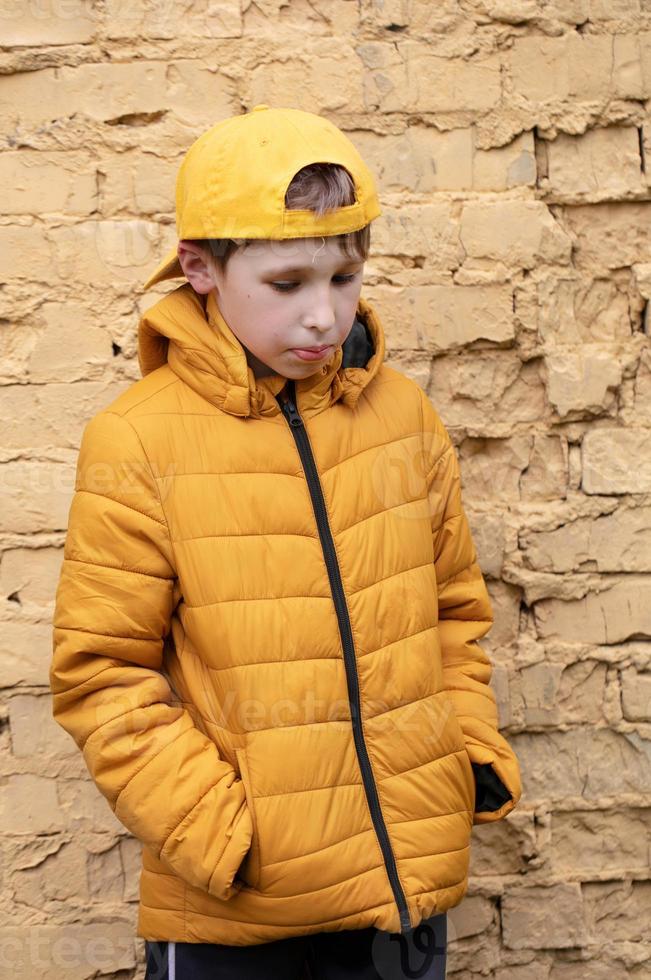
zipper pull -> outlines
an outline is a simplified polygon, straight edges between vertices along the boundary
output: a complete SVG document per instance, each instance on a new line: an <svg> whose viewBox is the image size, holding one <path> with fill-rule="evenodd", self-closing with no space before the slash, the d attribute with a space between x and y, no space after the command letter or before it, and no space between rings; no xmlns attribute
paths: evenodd
<svg viewBox="0 0 651 980"><path fill-rule="evenodd" d="M283 412L287 418L291 427L299 427L303 425L303 421L297 410L293 396L294 394L294 387L292 383L288 388L288 392L281 407Z"/></svg>

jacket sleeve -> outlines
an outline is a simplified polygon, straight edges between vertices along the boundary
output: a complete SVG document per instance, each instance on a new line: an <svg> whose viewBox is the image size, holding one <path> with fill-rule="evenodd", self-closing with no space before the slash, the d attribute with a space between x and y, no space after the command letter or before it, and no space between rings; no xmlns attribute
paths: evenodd
<svg viewBox="0 0 651 980"><path fill-rule="evenodd" d="M428 398L423 394L424 449L438 594L439 632L445 689L458 717L472 766L476 788L474 824L500 820L515 808L521 796L521 781L519 763L512 748L499 731L496 698L489 684L493 666L478 641L487 634L493 623L492 606L477 559L476 551L462 503L460 473L457 455L448 433Z"/></svg>
<svg viewBox="0 0 651 980"><path fill-rule="evenodd" d="M174 608L176 579L172 546L157 484L135 429L126 418L107 410L93 417L83 431L53 618L53 655L49 673L54 719L75 739L95 784L108 801L118 820L186 882L225 901L242 887L233 879L252 842L252 823L242 782L208 737L197 728L187 710L173 702L173 692L160 668Z"/></svg>

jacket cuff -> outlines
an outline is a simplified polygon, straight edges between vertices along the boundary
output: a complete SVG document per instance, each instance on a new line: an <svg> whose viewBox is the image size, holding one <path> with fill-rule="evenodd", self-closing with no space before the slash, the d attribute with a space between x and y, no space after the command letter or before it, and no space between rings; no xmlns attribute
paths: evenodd
<svg viewBox="0 0 651 980"><path fill-rule="evenodd" d="M471 762L476 788L475 813L487 811L497 811L506 803L512 800L512 796L489 762L483 764Z"/></svg>

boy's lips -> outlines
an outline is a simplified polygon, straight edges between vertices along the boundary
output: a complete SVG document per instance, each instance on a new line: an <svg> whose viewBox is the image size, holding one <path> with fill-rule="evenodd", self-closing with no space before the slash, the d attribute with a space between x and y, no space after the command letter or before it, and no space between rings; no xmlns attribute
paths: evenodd
<svg viewBox="0 0 651 980"><path fill-rule="evenodd" d="M294 350L304 350L312 352L322 351L328 348L331 344L325 344L321 345L317 345L301 348L294 348Z"/></svg>
<svg viewBox="0 0 651 980"><path fill-rule="evenodd" d="M333 345L326 345L316 348L298 348L292 349L292 352L301 358L307 360L315 360L323 357L332 350Z"/></svg>

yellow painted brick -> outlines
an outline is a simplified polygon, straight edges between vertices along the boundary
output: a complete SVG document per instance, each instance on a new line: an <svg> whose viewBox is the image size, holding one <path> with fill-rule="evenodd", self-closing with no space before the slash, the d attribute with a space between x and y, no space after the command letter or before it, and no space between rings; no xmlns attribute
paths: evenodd
<svg viewBox="0 0 651 980"><path fill-rule="evenodd" d="M437 358L432 364L431 381L436 398L447 424L467 428L486 433L501 423L509 428L517 423L532 422L540 418L545 412L544 387L540 378L538 366L534 363L523 365L515 353L499 351L488 358L483 352L448 358ZM484 290L488 299L492 289L497 290L503 287L476 287L477 301ZM453 313L460 323L463 318L463 310L455 307ZM476 306L474 320L478 324L481 315L480 308ZM503 319L508 323L508 311L504 308ZM489 331L480 327L476 331L480 335ZM484 309L488 312L492 308L487 305ZM449 349L455 349L454 340Z"/></svg>
<svg viewBox="0 0 651 980"><path fill-rule="evenodd" d="M412 257L418 256L426 258L428 267L440 269L456 268L464 258L459 236L459 223L453 218L451 202L440 201L433 204L422 205L408 204L398 208L385 206L380 217L372 226L372 247L375 255L404 255Z"/></svg>
<svg viewBox="0 0 651 980"><path fill-rule="evenodd" d="M132 114L162 112L171 109L185 122L207 126L236 111L231 98L231 82L217 70L200 62L181 60L167 62L157 61L87 64L35 71L3 76L0 88L0 121L6 129L12 126L35 126L81 114L101 122Z"/></svg>
<svg viewBox="0 0 651 980"><path fill-rule="evenodd" d="M239 38L243 32L240 0L201 0L194 2L175 3L170 0L158 0L151 4L133 4L120 0L105 0L104 30L109 38L131 40L135 37L174 40L181 38Z"/></svg>
<svg viewBox="0 0 651 980"><path fill-rule="evenodd" d="M15 758L33 758L37 756L72 756L78 751L74 741L64 729L55 722L52 713L52 703L49 692L43 695L23 694L19 693L12 695L9 704L9 718L11 738L12 754ZM38 575L37 561L32 561L29 566ZM8 551L3 557L3 565L8 556L16 553ZM40 551L30 549L36 557ZM61 549L45 549L52 552Z"/></svg>
<svg viewBox="0 0 651 980"><path fill-rule="evenodd" d="M608 95L612 88L613 60L613 46L611 38L605 35L581 35L573 34L560 37L526 36L515 40L510 58L510 73L516 94L531 102L576 98L580 100L594 100Z"/></svg>
<svg viewBox="0 0 651 980"><path fill-rule="evenodd" d="M68 383L82 379L97 380L104 376L113 356L110 334L94 322L91 312L86 308L73 302L57 303L59 302L43 302L38 311L38 319L42 326L36 339L31 340L24 372L31 382L53 382L65 379Z"/></svg>
<svg viewBox="0 0 651 980"><path fill-rule="evenodd" d="M0 212L7 215L32 214L36 216L50 212L58 212L85 216L95 210L97 202L95 168L91 159L86 156L67 152L41 152L22 149L0 155L0 186L11 189L11 193L3 194L0 206Z"/></svg>
<svg viewBox="0 0 651 980"><path fill-rule="evenodd" d="M426 351L432 353L457 349L468 343L480 339L502 342L510 340L514 335L511 296L508 287L495 286L475 287L436 285L422 285L397 289L385 286L377 286L367 290L384 314L388 327L390 345Z"/></svg>
<svg viewBox="0 0 651 980"><path fill-rule="evenodd" d="M165 70L165 89L163 95L163 108L172 110L184 124L192 124L203 130L238 111L231 81L219 69L219 58L215 64L183 59L169 62Z"/></svg>
<svg viewBox="0 0 651 980"><path fill-rule="evenodd" d="M610 426L587 431L582 442L582 452L583 474L582 489L589 494L606 494L651 493L651 431L645 428L627 429Z"/></svg>
<svg viewBox="0 0 651 980"><path fill-rule="evenodd" d="M524 888L513 888L501 900L504 945L511 949L541 949L548 948L559 949L584 945L587 934L580 882L547 886L531 886Z"/></svg>
<svg viewBox="0 0 651 980"><path fill-rule="evenodd" d="M2 45L8 47L21 46L59 45L88 43L94 39L97 32L98 16L90 0L61 0L44 3L23 3L16 0L6 0L2 5L0 16L2 27Z"/></svg>
<svg viewBox="0 0 651 980"><path fill-rule="evenodd" d="M618 20L629 18L635 18L639 16L641 11L640 4L642 0L589 0L587 13L591 21L607 21Z"/></svg>
<svg viewBox="0 0 651 980"><path fill-rule="evenodd" d="M51 267L52 251L40 225L6 225L0 227L0 278L4 281L27 278L42 282Z"/></svg>
<svg viewBox="0 0 651 980"><path fill-rule="evenodd" d="M112 380L110 364L104 371L104 379L100 381L80 381L72 386L66 381L51 384L0 386L0 416L3 420L3 446L7 449L27 449L42 452L50 447L61 448L78 448L83 427L88 419L104 408L128 386L130 382Z"/></svg>
<svg viewBox="0 0 651 980"><path fill-rule="evenodd" d="M53 257L51 268L47 271L54 281L60 277L90 285L103 283L107 286L112 283L118 288L137 288L156 264L158 229L150 223L140 220L105 220L83 222L53 229L50 234Z"/></svg>
<svg viewBox="0 0 651 980"><path fill-rule="evenodd" d="M58 804L55 780L28 774L18 774L5 777L0 804L0 818L4 833L10 834L43 833L52 833L63 828L63 818Z"/></svg>
<svg viewBox="0 0 651 980"><path fill-rule="evenodd" d="M600 270L617 269L637 263L651 263L651 202L608 203L578 206L566 210L565 220L575 237L575 264L582 269L588 268L594 273Z"/></svg>
<svg viewBox="0 0 651 980"><path fill-rule="evenodd" d="M29 547L5 549L0 557L0 594L4 595L17 594L21 603L31 603L47 605L51 602L55 591L62 558L62 549L53 547L33 548Z"/></svg>
<svg viewBox="0 0 651 980"><path fill-rule="evenodd" d="M380 42L370 42L359 45L356 49L364 64L365 108L369 111L394 112L415 111L427 112L468 111L484 111L496 105L501 95L500 61L492 56L471 62L438 57L428 44L413 40L398 41L398 51L393 45Z"/></svg>
<svg viewBox="0 0 651 980"><path fill-rule="evenodd" d="M281 106L286 105L312 112L328 114L333 111L361 112L366 109L363 91L364 68L362 62L348 40L324 38L313 44L308 41L289 57L260 64L248 73L244 81L244 101L247 106L263 103Z"/></svg>
<svg viewBox="0 0 651 980"><path fill-rule="evenodd" d="M44 124L57 119L66 119L76 113L87 115L95 120L102 121L130 113L159 111L165 109L165 64L161 62L108 63L52 68L6 76L0 86L0 119L6 127L7 122L24 126Z"/></svg>
<svg viewBox="0 0 651 980"><path fill-rule="evenodd" d="M4 621L0 623L0 662L2 666L3 685L10 686L21 684L45 686L49 684L48 670L52 651L52 629L49 621L34 623L27 621ZM10 528L15 531L21 530L16 523ZM12 464L3 464L3 470ZM1 825L6 828L4 821ZM3 497L3 510L5 505Z"/></svg>
<svg viewBox="0 0 651 980"><path fill-rule="evenodd" d="M468 256L472 258L499 260L510 266L532 268L541 263L569 264L571 253L571 240L542 201L519 201L471 202L465 204L461 221L461 239Z"/></svg>
<svg viewBox="0 0 651 980"><path fill-rule="evenodd" d="M5 965L13 980L33 980L38 975L54 980L76 980L100 974L110 974L119 971L134 971L136 964L136 945L134 924L121 915L117 921L58 923L54 924L6 925L0 929L0 946L3 951Z"/></svg>
<svg viewBox="0 0 651 980"><path fill-rule="evenodd" d="M436 191L472 189L473 183L473 149L472 130L468 128L458 128L443 133L433 128L413 125L407 128L404 133L381 135L368 130L352 133L355 143L377 180L380 193L402 191L413 194L420 194Z"/></svg>
<svg viewBox="0 0 651 980"><path fill-rule="evenodd" d="M309 37L337 35L341 37L349 37L357 34L360 28L361 5L351 0L320 0L318 5L306 4L282 0L248 0L243 4L242 23L242 31L245 36L272 38L274 43L282 42L290 44L294 44L298 32Z"/></svg>
<svg viewBox="0 0 651 980"><path fill-rule="evenodd" d="M414 193L463 190L496 191L535 184L536 170L532 133L524 133L504 147L487 150L474 149L473 128L464 127L444 132L420 126L410 126L404 133L381 135L367 131L353 133L355 143L376 177L380 193L399 191Z"/></svg>
<svg viewBox="0 0 651 980"><path fill-rule="evenodd" d="M36 460L19 460L3 463L0 467L0 487L3 503L0 513L0 532L31 533L41 531L65 530L75 482L75 468L73 463L51 462Z"/></svg>
<svg viewBox="0 0 651 980"><path fill-rule="evenodd" d="M449 34L457 26L463 27L465 17L457 0L437 0L436 4L428 0L392 0L391 4L383 0L362 0L362 26L377 31L387 30L391 25L406 28L411 36L422 38Z"/></svg>
<svg viewBox="0 0 651 980"><path fill-rule="evenodd" d="M566 201L611 199L642 192L645 187L641 167L638 129L630 127L608 127L591 130L581 136L559 135L547 145L549 179L542 182L543 189L550 192L555 199Z"/></svg>
<svg viewBox="0 0 651 980"><path fill-rule="evenodd" d="M472 188L476 191L503 191L520 186L534 186L536 182L536 165L533 132L526 132L518 136L505 146L488 150L477 149L474 151Z"/></svg>
<svg viewBox="0 0 651 980"><path fill-rule="evenodd" d="M163 213L175 217L175 188L177 172L182 158L169 157L150 152L143 148L116 156L108 156L101 161L101 169L104 175L101 187L100 204L102 216L109 217L119 212L131 215L147 216Z"/></svg>
<svg viewBox="0 0 651 980"><path fill-rule="evenodd" d="M545 359L548 399L560 418L581 418L592 415L601 415L616 408L616 389L621 385L623 366L615 351L600 349L590 344L576 350L568 350L561 348L546 354Z"/></svg>

